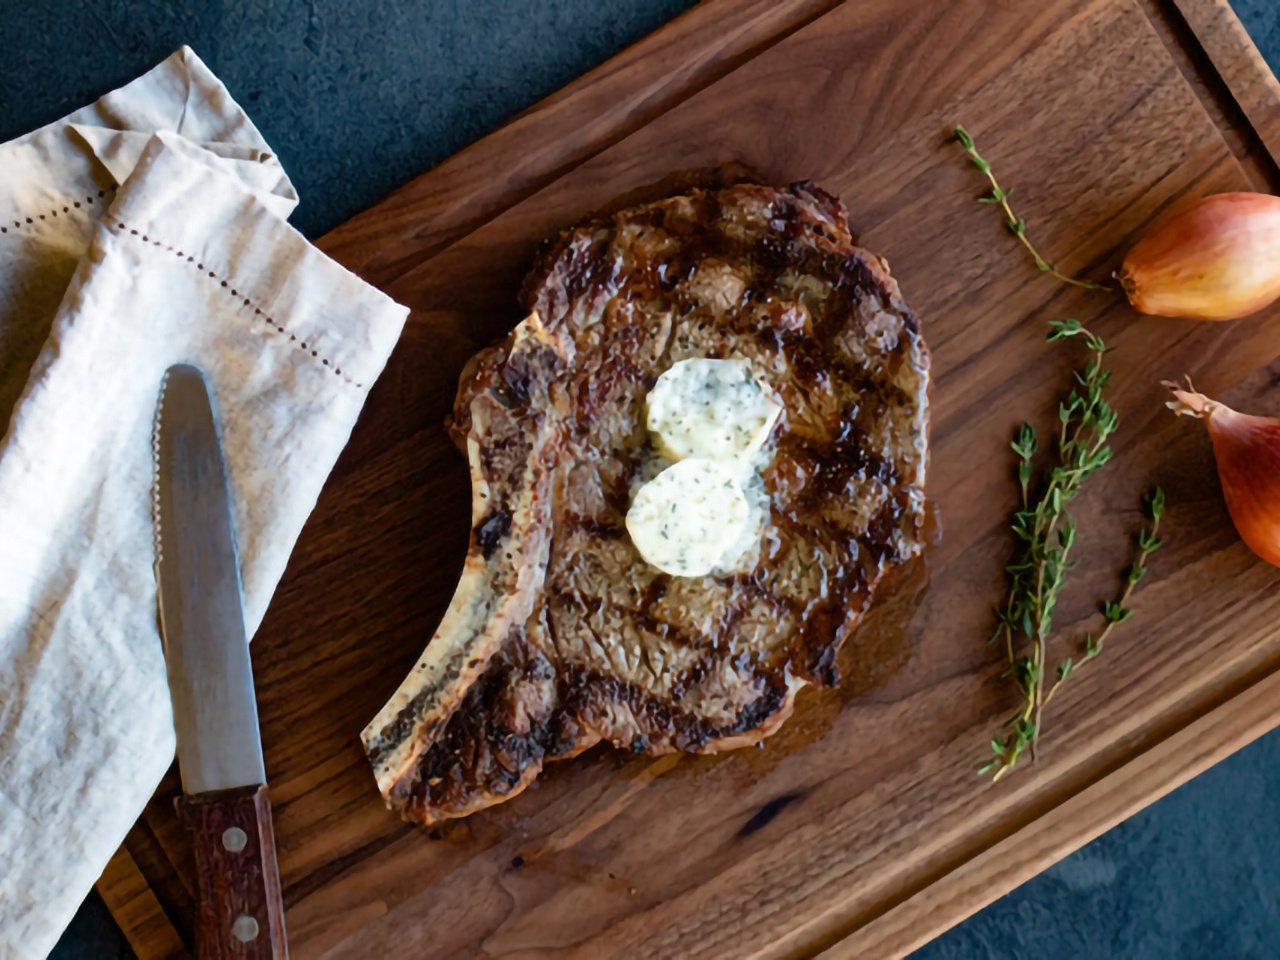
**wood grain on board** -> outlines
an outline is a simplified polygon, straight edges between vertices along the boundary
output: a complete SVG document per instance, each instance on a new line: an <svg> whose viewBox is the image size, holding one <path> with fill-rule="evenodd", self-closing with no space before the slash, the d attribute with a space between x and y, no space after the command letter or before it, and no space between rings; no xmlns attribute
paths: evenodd
<svg viewBox="0 0 1280 960"><path fill-rule="evenodd" d="M133 859L127 848L122 846L111 859L96 886L113 917L125 933L136 955L147 960L178 960L189 955L187 948L151 887L147 876Z"/></svg>
<svg viewBox="0 0 1280 960"><path fill-rule="evenodd" d="M1037 4L984 0L861 0L822 12L823 4L776 5L742 47L725 46L726 13L767 6L712 0L593 76L617 94L597 99L585 82L470 150L475 168L448 162L326 239L326 247L414 310L411 321L304 534L253 648L293 956L794 957L831 948L837 956L893 956L916 946L1279 721L1275 700L1280 573L1256 561L1232 534L1202 427L1164 411L1160 379L1191 372L1200 387L1254 412L1279 414L1280 336L1265 317L1224 325L1138 318L1115 300L1056 285L1033 271L991 210L974 202L984 185L945 133L963 121L1015 195L1036 239L1065 270L1105 277L1135 234L1167 209L1207 192L1273 185L1277 170L1259 126L1267 108L1261 61L1198 48L1191 0L1059 0ZM540 238L670 175L732 163L779 183L809 177L845 198L854 230L891 264L935 355L929 496L939 532L923 560L902 571L841 658L850 683L802 694L794 717L764 748L715 757L633 758L602 750L551 767L538 785L510 803L426 834L383 810L356 736L418 655L451 594L467 537L467 470L440 428L464 360L519 319L514 293ZM1123 417L1114 461L1077 505L1080 563L1057 617L1065 638L1089 628L1124 564L1142 490L1159 480L1170 493L1166 542L1105 658L1055 699L1038 764L992 787L973 773L1014 699L985 640L1009 550L1005 518L1013 503L1007 440L1020 419L1047 422L1077 356L1072 344L1044 344L1047 320L1077 315L1114 345L1114 402ZM178 939L191 941L190 850L173 814L171 778L124 845ZM620 92L647 82L657 99L629 102ZM507 176L522 148L536 158Z"/></svg>

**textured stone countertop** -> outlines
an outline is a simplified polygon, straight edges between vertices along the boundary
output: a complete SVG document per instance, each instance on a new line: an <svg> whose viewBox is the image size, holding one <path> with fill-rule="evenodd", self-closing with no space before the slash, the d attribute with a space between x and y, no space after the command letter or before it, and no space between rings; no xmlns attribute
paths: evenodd
<svg viewBox="0 0 1280 960"><path fill-rule="evenodd" d="M693 4L691 0L385 0L354 4L335 0L60 0L52 3L0 0L0 142L60 116L142 72L184 42L193 46L230 88L280 154L303 198L293 223L310 236L320 234ZM1210 960L1280 956L1280 736L1278 731L1256 743L1107 834L917 953L924 960L991 958ZM60 960L132 956L97 895L91 896L52 956ZM1274 68L1280 63L1280 0L1235 0L1235 8Z"/></svg>

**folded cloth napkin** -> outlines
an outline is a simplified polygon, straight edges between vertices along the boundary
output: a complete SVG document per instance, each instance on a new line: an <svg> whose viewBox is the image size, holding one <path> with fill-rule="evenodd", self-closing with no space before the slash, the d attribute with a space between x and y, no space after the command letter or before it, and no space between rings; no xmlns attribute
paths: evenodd
<svg viewBox="0 0 1280 960"><path fill-rule="evenodd" d="M183 49L145 76L60 122L0 147L0 429L8 428L0 442L0 958L45 957L168 768L175 747L156 608L151 497L153 417L162 374L174 362L190 361L205 369L219 413L234 505L249 634L255 631L310 510L403 326L406 311L321 254L281 219L297 201L288 179L254 126L193 52Z"/></svg>

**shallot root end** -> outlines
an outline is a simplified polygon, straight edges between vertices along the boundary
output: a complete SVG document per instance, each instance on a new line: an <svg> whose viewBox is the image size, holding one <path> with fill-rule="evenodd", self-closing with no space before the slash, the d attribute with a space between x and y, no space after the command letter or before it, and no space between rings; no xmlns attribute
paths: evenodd
<svg viewBox="0 0 1280 960"><path fill-rule="evenodd" d="M1176 381L1162 381L1162 385L1172 392L1174 399L1166 402L1166 406L1176 414L1202 418L1208 417L1218 405L1215 401L1196 391L1189 375L1187 375L1185 391Z"/></svg>

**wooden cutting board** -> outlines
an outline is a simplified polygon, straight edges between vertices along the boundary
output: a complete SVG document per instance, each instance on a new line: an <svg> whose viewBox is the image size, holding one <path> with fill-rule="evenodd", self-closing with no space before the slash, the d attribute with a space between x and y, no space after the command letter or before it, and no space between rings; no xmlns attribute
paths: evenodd
<svg viewBox="0 0 1280 960"><path fill-rule="evenodd" d="M1232 535L1202 428L1165 412L1159 379L1191 372L1200 386L1248 410L1280 414L1280 311L1225 326L1139 318L1116 301L1058 285L1034 271L991 209L973 202L984 186L946 132L963 121L1009 185L1037 241L1069 271L1105 277L1135 233L1172 205L1209 191L1276 188L1280 89L1223 0L861 0L711 0L323 239L326 250L414 310L408 327L307 528L253 648L293 957L696 957L893 956L914 948L1280 722L1280 574L1254 559ZM672 173L743 164L776 183L811 178L844 198L866 246L885 255L924 325L935 363L929 495L939 531L925 558L899 575L842 659L850 683L802 695L794 718L764 748L711 757L630 758L603 749L555 767L516 801L427 833L384 811L356 736L416 658L447 602L463 557L468 511L466 469L441 429L463 361L519 319L514 293L539 239ZM1086 629L1124 564L1142 490L1158 480L1169 492L1166 545L1104 657L1054 702L1039 763L994 786L974 773L1014 699L987 638L1010 547L1005 518L1014 501L1008 440L1020 419L1046 420L1078 354L1042 342L1047 320L1076 315L1114 344L1117 457L1079 504L1080 566L1059 611L1064 634ZM99 885L142 960L183 955L192 930L191 856L171 809L178 782L168 779Z"/></svg>

